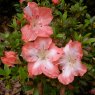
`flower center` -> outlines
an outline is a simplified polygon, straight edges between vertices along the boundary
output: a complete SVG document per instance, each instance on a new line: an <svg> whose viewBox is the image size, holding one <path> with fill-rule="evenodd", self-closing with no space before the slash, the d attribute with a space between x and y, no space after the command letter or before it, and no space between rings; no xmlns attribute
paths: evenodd
<svg viewBox="0 0 95 95"><path fill-rule="evenodd" d="M69 55L69 58L68 58L70 65L74 65L76 62L76 58L73 56Z"/></svg>
<svg viewBox="0 0 95 95"><path fill-rule="evenodd" d="M37 22L34 18L32 22L32 27L34 28L37 24Z"/></svg>
<svg viewBox="0 0 95 95"><path fill-rule="evenodd" d="M39 24L39 19L38 21L39 16L34 17L36 18L32 18L32 28L35 27Z"/></svg>
<svg viewBox="0 0 95 95"><path fill-rule="evenodd" d="M45 50L40 50L38 54L38 57L42 60L46 59L47 51Z"/></svg>

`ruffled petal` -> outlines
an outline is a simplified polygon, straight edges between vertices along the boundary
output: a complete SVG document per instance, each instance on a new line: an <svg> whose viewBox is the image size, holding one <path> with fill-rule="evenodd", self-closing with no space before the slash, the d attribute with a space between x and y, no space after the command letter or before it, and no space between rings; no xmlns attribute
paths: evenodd
<svg viewBox="0 0 95 95"><path fill-rule="evenodd" d="M10 66L14 66L15 63L16 65L16 58L14 57L8 57L10 58L5 57L1 57L2 62L7 65Z"/></svg>
<svg viewBox="0 0 95 95"><path fill-rule="evenodd" d="M87 71L87 67L83 64L80 64L80 67L78 69L79 76L83 76Z"/></svg>
<svg viewBox="0 0 95 95"><path fill-rule="evenodd" d="M37 61L38 57L37 58L38 51L35 47L34 43L33 42L29 42L25 44L22 48L22 56L25 60L29 62L33 62Z"/></svg>
<svg viewBox="0 0 95 95"><path fill-rule="evenodd" d="M82 64L80 60L77 60L75 64L73 64L69 65L72 70L73 75L76 76L83 76L87 71L87 67L83 64ZM66 66L65 65L65 67L66 67ZM64 67L63 66L63 68L64 68Z"/></svg>
<svg viewBox="0 0 95 95"><path fill-rule="evenodd" d="M39 7L39 22L37 22L42 24L43 25L47 25L51 23L49 22L51 22L53 18L52 14L52 10L49 8L43 7Z"/></svg>
<svg viewBox="0 0 95 95"><path fill-rule="evenodd" d="M25 25L25 26L21 28L22 36L22 40L25 42L32 41L36 39L37 38L37 34L35 32L31 27L30 25Z"/></svg>
<svg viewBox="0 0 95 95"><path fill-rule="evenodd" d="M34 43L36 48L41 50L46 49L48 49L50 46L52 42L52 39L50 38L37 38L35 42Z"/></svg>
<svg viewBox="0 0 95 95"><path fill-rule="evenodd" d="M12 51L5 51L4 53L6 57L16 57L17 56L16 52Z"/></svg>
<svg viewBox="0 0 95 95"><path fill-rule="evenodd" d="M69 50L72 54L73 55L80 59L81 59L83 55L81 43L77 41L73 41L73 43L71 39L68 44L67 44L65 48L69 46Z"/></svg>
<svg viewBox="0 0 95 95"><path fill-rule="evenodd" d="M57 78L59 74L59 70L57 66L58 65L55 65L51 62L47 60L45 60L44 60L42 65L41 63L41 68L43 73L47 76L51 78Z"/></svg>
<svg viewBox="0 0 95 95"><path fill-rule="evenodd" d="M51 37L49 36L53 34L53 30L52 27L49 26L37 25L38 26L34 27L34 31L36 31L37 32L39 37Z"/></svg>
<svg viewBox="0 0 95 95"><path fill-rule="evenodd" d="M36 18L39 14L38 5L34 2L28 2L28 5L24 8L23 12L24 10L24 16L30 23L31 21L32 16Z"/></svg>
<svg viewBox="0 0 95 95"><path fill-rule="evenodd" d="M52 1L55 5L59 4L59 0L52 0Z"/></svg>
<svg viewBox="0 0 95 95"><path fill-rule="evenodd" d="M29 6L32 12L33 16L35 16L39 15L39 12L37 11L39 11L37 3L33 2L28 2L28 6Z"/></svg>
<svg viewBox="0 0 95 95"><path fill-rule="evenodd" d="M58 78L59 82L65 85L67 85L72 82L73 82L74 78L74 76L73 75L65 76L64 77L64 73L63 73L59 75Z"/></svg>
<svg viewBox="0 0 95 95"><path fill-rule="evenodd" d="M31 20L32 15L33 15L30 7L28 6L27 5L24 9L24 14L25 12L24 16L28 21Z"/></svg>
<svg viewBox="0 0 95 95"><path fill-rule="evenodd" d="M6 51L5 50L4 55L5 56L1 57L2 62L7 65L10 66L14 66L14 64L18 64L17 60L18 62L18 57L16 52L12 51Z"/></svg>
<svg viewBox="0 0 95 95"><path fill-rule="evenodd" d="M70 83L74 80L74 74L76 73L74 69L75 68L73 68L69 65L66 66L62 68L62 72L58 77L59 81L64 84L66 85Z"/></svg>
<svg viewBox="0 0 95 95"><path fill-rule="evenodd" d="M34 63L28 63L28 72L30 77L31 77L42 74L41 66L41 62L39 61L38 61Z"/></svg>
<svg viewBox="0 0 95 95"><path fill-rule="evenodd" d="M49 49L49 51L47 55L48 58L53 61L57 61L62 55L62 48L57 48L59 47L55 46L55 44L52 44Z"/></svg>

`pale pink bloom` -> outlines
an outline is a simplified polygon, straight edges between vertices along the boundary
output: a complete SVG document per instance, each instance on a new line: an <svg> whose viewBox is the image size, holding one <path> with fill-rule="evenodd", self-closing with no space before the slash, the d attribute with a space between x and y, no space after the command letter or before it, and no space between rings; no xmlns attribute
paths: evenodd
<svg viewBox="0 0 95 95"><path fill-rule="evenodd" d="M14 66L14 64L18 64L18 57L16 52L10 51L6 51L5 50L4 55L5 56L1 57L2 62L7 65L10 66Z"/></svg>
<svg viewBox="0 0 95 95"><path fill-rule="evenodd" d="M22 48L22 55L24 59L28 62L28 68L29 76L31 77L37 75L42 74L42 73L49 77L54 78L58 77L59 73L58 66L56 62L61 56L62 54L62 49L59 48L54 45L54 42L53 44L51 38L38 38L33 42L29 42L25 44Z"/></svg>
<svg viewBox="0 0 95 95"><path fill-rule="evenodd" d="M59 63L62 67L62 72L58 77L59 81L64 84L66 85L70 83L74 80L74 76L83 76L87 71L87 69L85 65L83 64L81 64L81 60L83 55L82 50L81 43L77 41L71 42L73 41L69 41L69 42L63 49L63 54L60 60L59 59Z"/></svg>
<svg viewBox="0 0 95 95"><path fill-rule="evenodd" d="M53 0L51 1L55 4L59 4L59 0Z"/></svg>
<svg viewBox="0 0 95 95"><path fill-rule="evenodd" d="M42 7L38 7L38 5L34 2L28 2L28 6L24 8L24 16L29 22L30 23L21 28L22 36L22 40L26 42L35 40L37 37L49 37L53 32L52 28L49 26L50 23L53 18L52 14L52 10L50 8Z"/></svg>

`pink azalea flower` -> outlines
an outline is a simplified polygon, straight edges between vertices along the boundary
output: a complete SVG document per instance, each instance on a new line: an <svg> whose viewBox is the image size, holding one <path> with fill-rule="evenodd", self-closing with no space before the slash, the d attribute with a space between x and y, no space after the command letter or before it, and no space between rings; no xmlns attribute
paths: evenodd
<svg viewBox="0 0 95 95"><path fill-rule="evenodd" d="M59 81L64 84L66 85L70 83L74 80L74 76L82 76L86 73L87 69L85 65L83 64L81 64L81 60L83 55L82 50L81 43L77 41L72 42L71 40L63 49L63 55L59 61L59 63L62 67L62 72L58 77Z"/></svg>
<svg viewBox="0 0 95 95"><path fill-rule="evenodd" d="M17 52L10 51L6 51L4 52L5 56L3 57L1 57L2 62L7 65L10 66L14 66L14 64L18 64L17 61L18 61L18 57L16 53Z"/></svg>
<svg viewBox="0 0 95 95"><path fill-rule="evenodd" d="M52 10L50 8L42 7L38 7L38 5L34 2L28 2L28 6L24 8L24 16L29 22L30 23L21 28L22 36L22 40L26 42L35 40L37 37L49 37L53 32L52 28L49 26L50 23L53 18L52 14Z"/></svg>
<svg viewBox="0 0 95 95"><path fill-rule="evenodd" d="M55 4L59 4L59 0L53 0L51 1Z"/></svg>
<svg viewBox="0 0 95 95"><path fill-rule="evenodd" d="M56 62L61 56L62 54L62 49L59 48L54 45L54 42L53 44L51 38L38 38L34 41L36 42L29 42L25 44L22 48L22 55L24 59L28 62L28 68L29 76L32 76L30 77L37 75L42 74L42 73L49 77L54 78L58 77L59 73L58 66Z"/></svg>

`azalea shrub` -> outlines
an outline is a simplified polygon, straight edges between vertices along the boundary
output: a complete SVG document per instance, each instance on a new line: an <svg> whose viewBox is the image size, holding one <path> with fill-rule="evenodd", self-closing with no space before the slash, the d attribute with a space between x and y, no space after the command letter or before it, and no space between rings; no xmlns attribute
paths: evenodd
<svg viewBox="0 0 95 95"><path fill-rule="evenodd" d="M86 95L95 94L95 34L95 17L90 15L87 10L87 6L84 4L82 0L78 1L74 0L70 3L66 3L65 0L19 0L18 4L14 5L16 9L17 13L12 17L11 23L8 24L9 29L8 31L0 32L0 90L0 95L56 95Z"/></svg>

